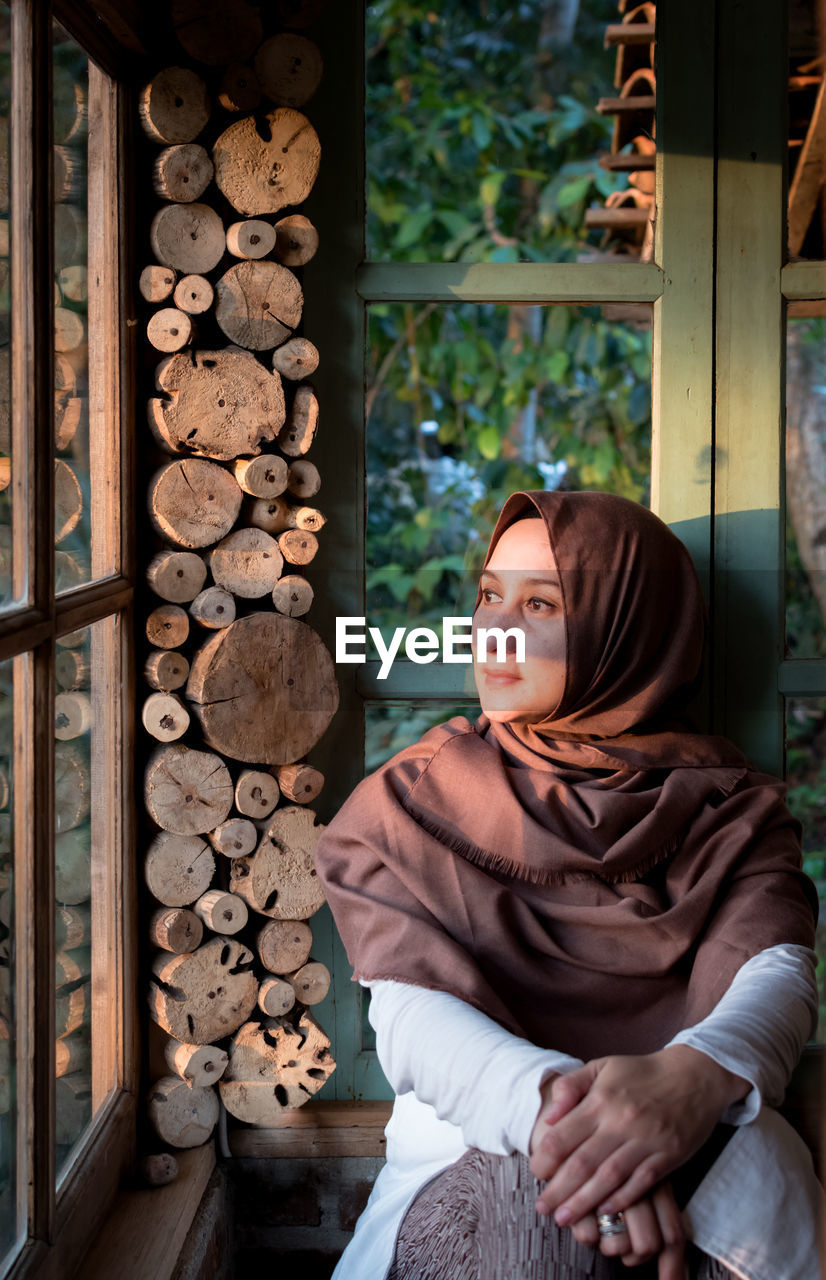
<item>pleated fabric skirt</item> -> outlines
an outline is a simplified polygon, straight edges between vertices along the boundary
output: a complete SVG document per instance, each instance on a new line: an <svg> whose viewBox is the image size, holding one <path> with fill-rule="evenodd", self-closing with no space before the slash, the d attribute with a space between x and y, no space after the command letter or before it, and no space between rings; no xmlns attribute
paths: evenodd
<svg viewBox="0 0 826 1280"><path fill-rule="evenodd" d="M540 1185L530 1172L528 1160L524 1155L498 1156L472 1149L424 1188L409 1208L402 1223L388 1280L621 1280L656 1280L656 1259L637 1268L627 1268L616 1258L605 1258L598 1249L578 1243L569 1229L557 1227L552 1217L539 1216L534 1208ZM728 1269L690 1245L688 1257L691 1280L736 1280Z"/></svg>

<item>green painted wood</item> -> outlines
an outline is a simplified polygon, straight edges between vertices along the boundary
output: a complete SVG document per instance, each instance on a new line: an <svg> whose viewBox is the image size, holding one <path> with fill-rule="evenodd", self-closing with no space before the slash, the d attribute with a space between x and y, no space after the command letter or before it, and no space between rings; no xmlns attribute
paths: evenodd
<svg viewBox="0 0 826 1280"><path fill-rule="evenodd" d="M786 67L785 7L772 0L752 0L747 21L737 0L720 0L718 97L716 390L713 686L716 729L740 744L758 765L775 774L783 771L782 701L777 690L777 669L783 655L783 506L781 477L783 434L783 308L779 282L785 243L784 194Z"/></svg>
<svg viewBox="0 0 826 1280"><path fill-rule="evenodd" d="M780 693L786 697L826 697L826 659L797 659L782 661L779 666L777 686Z"/></svg>
<svg viewBox="0 0 826 1280"><path fill-rule="evenodd" d="M527 263L365 263L358 269L356 285L364 302L420 301L539 304L543 303L654 302L663 292L663 274L657 265L630 262L625 264Z"/></svg>
<svg viewBox="0 0 826 1280"><path fill-rule="evenodd" d="M652 456L651 505L687 545L704 582L707 577L710 554L712 425L714 246L714 86L707 69L714 66L714 0L703 0L691 5L661 5L658 10L657 79L657 142L655 256L665 276L662 296L654 307L652 345Z"/></svg>
<svg viewBox="0 0 826 1280"><path fill-rule="evenodd" d="M781 273L781 287L784 297L790 300L813 300L826 298L826 261L792 262L783 267Z"/></svg>
<svg viewBox="0 0 826 1280"><path fill-rule="evenodd" d="M432 701L469 698L476 702L477 696L472 665L460 665L446 664L438 661L426 666L400 660L394 663L384 679L379 679L380 662L370 661L356 668L356 689L363 697L390 700L407 700L411 699Z"/></svg>

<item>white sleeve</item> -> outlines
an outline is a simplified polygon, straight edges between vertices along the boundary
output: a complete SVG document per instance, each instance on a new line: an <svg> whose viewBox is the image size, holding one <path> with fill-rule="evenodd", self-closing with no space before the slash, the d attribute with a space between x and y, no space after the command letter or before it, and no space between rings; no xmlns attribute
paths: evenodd
<svg viewBox="0 0 826 1280"><path fill-rule="evenodd" d="M377 1034L377 1053L382 1068L397 1094L412 1092L421 1101L432 1106L439 1118L459 1126L467 1146L498 1154L528 1153L530 1137L541 1102L540 1087L550 1075L575 1070L583 1062L567 1055L539 1048L507 1031L491 1019L453 995L388 980L365 983L371 990L369 1018Z"/></svg>
<svg viewBox="0 0 826 1280"><path fill-rule="evenodd" d="M815 954L808 947L792 944L782 944L765 949L743 964L727 991L709 1015L699 1023L678 1033L669 1043L689 1045L705 1053L718 1064L747 1080L753 1086L744 1099L728 1108L721 1119L727 1124L744 1125L758 1116L763 1102L776 1108L781 1102L791 1074L816 1023L818 1004Z"/></svg>

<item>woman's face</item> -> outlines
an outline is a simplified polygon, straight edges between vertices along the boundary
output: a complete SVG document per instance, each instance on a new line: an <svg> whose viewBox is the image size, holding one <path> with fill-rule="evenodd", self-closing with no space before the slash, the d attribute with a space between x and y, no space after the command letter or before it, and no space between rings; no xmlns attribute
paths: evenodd
<svg viewBox="0 0 826 1280"><path fill-rule="evenodd" d="M558 576L544 521L530 518L518 520L503 532L480 579L482 595L473 620L473 651L474 673L482 709L491 721L536 723L550 714L560 703L565 685L565 625ZM525 662L516 663L515 638L509 638L502 662L497 660L496 638L489 637L484 661L477 659L477 630L520 627L525 636Z"/></svg>

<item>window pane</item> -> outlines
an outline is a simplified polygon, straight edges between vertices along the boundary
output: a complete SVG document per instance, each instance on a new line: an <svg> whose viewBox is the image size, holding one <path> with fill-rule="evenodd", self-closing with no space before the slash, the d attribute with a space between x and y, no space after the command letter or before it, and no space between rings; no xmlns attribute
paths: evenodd
<svg viewBox="0 0 826 1280"><path fill-rule="evenodd" d="M112 796L115 782L113 657L115 640L115 619L107 619L59 639L56 651L55 760L56 1008L56 1055L57 1157L58 1177L65 1171L74 1147L115 1082L112 1051L117 1003L117 944L112 935L114 911L110 854L113 846Z"/></svg>
<svg viewBox="0 0 826 1280"><path fill-rule="evenodd" d="M821 918L816 943L820 997L819 1021L815 1037L818 1042L826 1042L826 928L824 922L824 903L826 899L826 697L808 699L796 698L786 699L786 777L789 787L787 802L790 809L803 824L804 867L816 884L821 904Z"/></svg>
<svg viewBox="0 0 826 1280"><path fill-rule="evenodd" d="M25 1180L18 1140L19 1131L17 1073L16 940L19 935L14 906L14 848L12 826L12 779L15 670L21 678L24 659L18 659L18 668L11 660L0 664L0 1260L9 1255L19 1241L25 1222Z"/></svg>
<svg viewBox="0 0 826 1280"><path fill-rule="evenodd" d="M517 489L600 489L649 503L651 427L649 307L639 307L640 324L610 319L610 308L392 304L370 308L367 410L367 611L372 626L432 625L437 631L443 615L471 613L477 580L463 571L479 564L498 510L507 495Z"/></svg>
<svg viewBox="0 0 826 1280"><path fill-rule="evenodd" d="M786 447L786 649L788 656L804 658L826 657L826 320L822 317L790 318L787 324Z"/></svg>
<svg viewBox="0 0 826 1280"><path fill-rule="evenodd" d="M620 34L630 30L615 0L580 0L579 4L544 0L488 0L483 9L467 0L441 4L378 0L366 9L368 257L375 260L568 261L604 247L604 237L618 238L620 256L638 258L650 229L654 195L654 94L652 6L627 15L638 38L629 44ZM607 27L618 33L621 43L606 47Z"/></svg>
<svg viewBox="0 0 826 1280"><path fill-rule="evenodd" d="M108 307L112 291L107 252L111 239L104 231L114 197L112 174L105 172L109 123L103 75L59 24L53 23L54 129L55 385L55 510L56 588L59 593L116 570L113 494L117 493L118 476L116 382L113 365L113 314ZM97 247L93 277L87 275L89 247L94 238ZM109 183L104 200L99 188Z"/></svg>
<svg viewBox="0 0 826 1280"><path fill-rule="evenodd" d="M826 122L826 94L822 43L826 32L818 33L817 4L810 3L789 5L789 33L788 190L788 251L791 259L799 258L821 260L826 258L826 190L823 183L824 145Z"/></svg>
<svg viewBox="0 0 826 1280"><path fill-rule="evenodd" d="M365 775L373 772L400 750L418 741L427 730L457 715L466 716L473 724L482 709L476 704L428 701L420 703L402 703L368 702L365 707Z"/></svg>
<svg viewBox="0 0 826 1280"><path fill-rule="evenodd" d="M0 610L25 598L27 590L25 567L25 532L23 524L26 496L26 479L25 466L13 479L11 472L12 446L12 353L11 318L11 217L10 200L12 176L10 171L12 78L10 10L8 5L0 3ZM18 531L15 535L15 547L19 563L15 565L13 559L13 511Z"/></svg>

